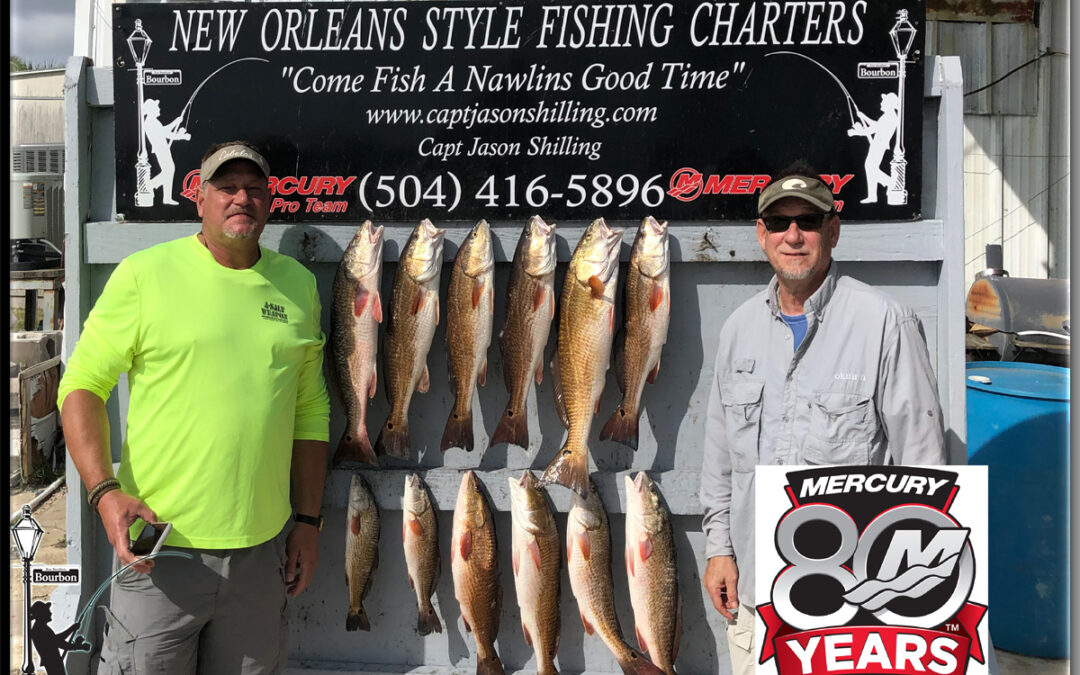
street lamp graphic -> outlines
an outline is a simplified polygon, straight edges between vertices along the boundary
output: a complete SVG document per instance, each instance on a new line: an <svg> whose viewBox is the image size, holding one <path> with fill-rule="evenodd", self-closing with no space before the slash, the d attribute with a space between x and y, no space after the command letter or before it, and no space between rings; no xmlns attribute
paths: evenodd
<svg viewBox="0 0 1080 675"><path fill-rule="evenodd" d="M135 202L137 207L148 207L153 205L153 192L149 186L150 165L148 159L143 128L143 102L144 68L152 41L142 27L141 19L137 19L134 32L126 40L136 64L136 70L138 99L137 104L139 150L136 166L136 187Z"/></svg>
<svg viewBox="0 0 1080 675"><path fill-rule="evenodd" d="M917 31L908 19L908 10L902 9L897 12L897 19L889 34L898 62L898 111L903 120L906 63ZM898 125L890 166L892 183L887 191L887 201L889 205L903 205L907 203L908 197L906 189L906 164L903 136L903 122Z"/></svg>
<svg viewBox="0 0 1080 675"><path fill-rule="evenodd" d="M32 518L30 505L23 505L21 519L10 528L19 554L23 561L24 605L24 659L21 673L30 674L35 672L31 651L30 632L31 576L31 564L44 532L39 524Z"/></svg>

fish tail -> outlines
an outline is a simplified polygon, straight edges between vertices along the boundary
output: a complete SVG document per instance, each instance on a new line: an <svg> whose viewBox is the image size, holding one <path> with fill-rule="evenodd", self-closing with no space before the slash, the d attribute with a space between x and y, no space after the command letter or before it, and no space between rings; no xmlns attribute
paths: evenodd
<svg viewBox="0 0 1080 675"><path fill-rule="evenodd" d="M346 631L352 631L360 630L365 631L370 631L371 627L365 610L361 604L357 609L350 608L346 621Z"/></svg>
<svg viewBox="0 0 1080 675"><path fill-rule="evenodd" d="M652 663L642 654L636 650L627 646L627 656L617 659L624 675L664 675L664 671Z"/></svg>
<svg viewBox="0 0 1080 675"><path fill-rule="evenodd" d="M459 447L471 452L474 446L473 419L471 410L463 414L454 407L448 419L442 438L440 447L443 452L450 448Z"/></svg>
<svg viewBox="0 0 1080 675"><path fill-rule="evenodd" d="M442 633L442 626L432 604L429 601L426 605L419 608L418 621L417 628L420 635L428 635L433 632Z"/></svg>
<svg viewBox="0 0 1080 675"><path fill-rule="evenodd" d="M494 654L491 656L481 660L478 656L476 675L506 675L503 666L498 656Z"/></svg>
<svg viewBox="0 0 1080 675"><path fill-rule="evenodd" d="M600 440L612 440L628 446L636 450L638 445L638 433L640 412L631 410L624 400L604 425L600 434Z"/></svg>
<svg viewBox="0 0 1080 675"><path fill-rule="evenodd" d="M398 423L391 418L384 424L377 439L375 449L377 453L405 459L409 458L409 441L407 421Z"/></svg>
<svg viewBox="0 0 1080 675"><path fill-rule="evenodd" d="M379 466L377 458L372 448L366 428L361 427L357 434L353 434L347 431L340 441L333 458L334 466L343 462L362 462L375 466Z"/></svg>
<svg viewBox="0 0 1080 675"><path fill-rule="evenodd" d="M507 406L497 425L490 442L491 446L501 443L509 443L527 449L529 443L527 417L524 411L524 407L516 410L512 404Z"/></svg>
<svg viewBox="0 0 1080 675"><path fill-rule="evenodd" d="M553 661L546 661L538 665L537 675L559 675L558 671L555 666Z"/></svg>
<svg viewBox="0 0 1080 675"><path fill-rule="evenodd" d="M571 489L578 493L583 499L587 498L589 493L588 454L587 448L580 452L575 452L569 448L569 439L546 469L539 482L541 486L555 483Z"/></svg>

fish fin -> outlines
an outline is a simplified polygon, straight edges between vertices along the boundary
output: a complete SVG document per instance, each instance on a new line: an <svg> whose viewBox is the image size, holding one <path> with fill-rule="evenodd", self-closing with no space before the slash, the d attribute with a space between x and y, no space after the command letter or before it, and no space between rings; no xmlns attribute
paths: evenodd
<svg viewBox="0 0 1080 675"><path fill-rule="evenodd" d="M369 387L368 392L369 399L374 398L376 392L377 382L377 368L374 363L372 365L371 378Z"/></svg>
<svg viewBox="0 0 1080 675"><path fill-rule="evenodd" d="M520 567L520 552L518 548L514 548L512 552L512 566L513 574L515 578L518 576Z"/></svg>
<svg viewBox="0 0 1080 675"><path fill-rule="evenodd" d="M363 289L358 289L353 298L353 304L354 316L360 317L371 298L371 293Z"/></svg>
<svg viewBox="0 0 1080 675"><path fill-rule="evenodd" d="M664 302L664 290L660 283L653 282L651 289L650 288L649 303L650 311L654 311Z"/></svg>
<svg viewBox="0 0 1080 675"><path fill-rule="evenodd" d="M554 483L562 485L575 491L585 500L588 496L589 484L587 447L577 452L570 450L567 446L563 447L547 467L539 482L541 486Z"/></svg>
<svg viewBox="0 0 1080 675"><path fill-rule="evenodd" d="M353 517L349 519L349 528L353 535L359 535L361 531L361 517L359 513L356 513Z"/></svg>
<svg viewBox="0 0 1080 675"><path fill-rule="evenodd" d="M576 538L578 549L581 553L585 561L588 561L591 556L591 542L587 533L581 533Z"/></svg>
<svg viewBox="0 0 1080 675"><path fill-rule="evenodd" d="M421 523L417 517L413 517L408 520L408 526L411 531L418 537L422 537L424 533L424 529Z"/></svg>
<svg viewBox="0 0 1080 675"><path fill-rule="evenodd" d="M397 424L388 419L384 425L376 442L375 449L377 453L405 459L409 458L408 422Z"/></svg>
<svg viewBox="0 0 1080 675"><path fill-rule="evenodd" d="M415 591L415 585L411 573L406 576L408 577L409 587L411 591Z"/></svg>
<svg viewBox="0 0 1080 675"><path fill-rule="evenodd" d="M650 371L647 376L647 383L651 384L655 383L659 373L660 367L660 361L658 360L655 366Z"/></svg>
<svg viewBox="0 0 1080 675"><path fill-rule="evenodd" d="M362 605L355 611L350 608L346 622L346 631L355 631L359 630L366 631L371 631L370 623L364 607Z"/></svg>
<svg viewBox="0 0 1080 675"><path fill-rule="evenodd" d="M435 612L434 608L429 602L426 607L419 608L417 629L420 635L427 635L433 632L442 633L442 626Z"/></svg>
<svg viewBox="0 0 1080 675"><path fill-rule="evenodd" d="M538 286L534 292L533 303L533 312L538 311L542 306L546 297L546 288L543 286Z"/></svg>
<svg viewBox="0 0 1080 675"><path fill-rule="evenodd" d="M614 305L613 303L609 309L608 326L608 330L609 334L614 334L615 319L615 314Z"/></svg>
<svg viewBox="0 0 1080 675"><path fill-rule="evenodd" d="M362 434L353 435L346 432L339 443L333 459L333 464L336 465L346 461L367 463L373 466L379 466L377 458L372 448L366 429L361 429Z"/></svg>
<svg viewBox="0 0 1080 675"><path fill-rule="evenodd" d="M474 446L473 421L471 410L467 415L457 414L456 407L451 412L446 424L439 448L444 452L450 448L459 447L471 452Z"/></svg>
<svg viewBox="0 0 1080 675"><path fill-rule="evenodd" d="M478 279L474 279L472 291L472 305L473 309L476 309L483 297L485 286L483 279L476 278Z"/></svg>
<svg viewBox="0 0 1080 675"><path fill-rule="evenodd" d="M463 615L462 618L463 622L466 632L470 633L472 632L472 628L468 619Z"/></svg>
<svg viewBox="0 0 1080 675"><path fill-rule="evenodd" d="M407 524L403 521L402 530L402 542L405 543L407 539ZM411 588L412 580L410 575L410 586Z"/></svg>
<svg viewBox="0 0 1080 675"><path fill-rule="evenodd" d="M508 405L500 419L489 443L490 447L502 443L510 443L527 449L529 441L527 419L524 412L516 412Z"/></svg>
<svg viewBox="0 0 1080 675"><path fill-rule="evenodd" d="M536 369L534 378L537 385L541 385L543 378L543 367L542 362Z"/></svg>
<svg viewBox="0 0 1080 675"><path fill-rule="evenodd" d="M652 541L650 536L646 535L638 542L638 550L640 557L643 562L647 560L652 555L653 549Z"/></svg>
<svg viewBox="0 0 1080 675"><path fill-rule="evenodd" d="M498 656L494 655L483 660L478 659L476 675L505 675L505 671Z"/></svg>
<svg viewBox="0 0 1080 675"><path fill-rule="evenodd" d="M540 569L541 565L541 556L538 544L535 537L528 543L527 549L537 569Z"/></svg>
<svg viewBox="0 0 1080 675"><path fill-rule="evenodd" d="M624 555L627 572L629 577L635 577L635 565L633 556L629 545L625 550Z"/></svg>
<svg viewBox="0 0 1080 675"><path fill-rule="evenodd" d="M620 667L625 675L663 675L665 672L649 661L639 652L629 647L630 655L624 659L619 661Z"/></svg>
<svg viewBox="0 0 1080 675"><path fill-rule="evenodd" d="M462 559L467 561L471 553L472 543L472 535L471 530L466 529L459 539L459 548L458 552Z"/></svg>
<svg viewBox="0 0 1080 675"><path fill-rule="evenodd" d="M435 320L434 322L436 326L439 324L440 316L440 302L438 297L436 295L435 302Z"/></svg>
<svg viewBox="0 0 1080 675"><path fill-rule="evenodd" d="M527 626L522 622L522 628L524 636L527 646L532 647L533 645L532 639Z"/></svg>
<svg viewBox="0 0 1080 675"><path fill-rule="evenodd" d="M422 308L425 300L425 294L422 288L419 288L414 297L411 309L411 313L414 315L418 314Z"/></svg>
<svg viewBox="0 0 1080 675"><path fill-rule="evenodd" d="M378 323L382 323L383 319L383 313L381 299L381 295L379 291L374 291L372 301L373 302L372 313L373 317Z"/></svg>
<svg viewBox="0 0 1080 675"><path fill-rule="evenodd" d="M557 351L551 362L553 386L553 394L557 413L561 421L565 428L569 429L569 422L561 379L561 368Z"/></svg>
<svg viewBox="0 0 1080 675"><path fill-rule="evenodd" d="M600 440L612 440L628 446L636 450L638 443L639 416L626 409L625 399L604 425L599 436Z"/></svg>
<svg viewBox="0 0 1080 675"><path fill-rule="evenodd" d="M485 386L487 377L487 361L486 358L478 374L477 381L480 386Z"/></svg>
<svg viewBox="0 0 1080 675"><path fill-rule="evenodd" d="M583 612L581 612L580 617L585 631L587 635L593 635L595 631L593 627L586 618Z"/></svg>
<svg viewBox="0 0 1080 675"><path fill-rule="evenodd" d="M591 290L591 294L593 298L598 300L603 298L604 294L604 285L597 275L591 275L588 280L588 284Z"/></svg>
<svg viewBox="0 0 1080 675"><path fill-rule="evenodd" d="M427 393L430 388L430 374L427 365L425 365L416 386L416 391L420 393Z"/></svg>
<svg viewBox="0 0 1080 675"><path fill-rule="evenodd" d="M677 601L676 621L672 652L672 662L678 659L677 658L680 645L682 629L682 606L683 604L681 595L679 595Z"/></svg>
<svg viewBox="0 0 1080 675"><path fill-rule="evenodd" d="M639 627L635 626L635 632L639 647L643 653L647 653L648 649L646 641L641 632Z"/></svg>

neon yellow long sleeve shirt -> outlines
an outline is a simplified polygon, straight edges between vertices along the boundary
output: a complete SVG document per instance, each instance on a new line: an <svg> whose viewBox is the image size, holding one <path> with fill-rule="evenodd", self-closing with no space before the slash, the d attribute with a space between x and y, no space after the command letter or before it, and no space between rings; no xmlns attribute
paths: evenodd
<svg viewBox="0 0 1080 675"><path fill-rule="evenodd" d="M75 389L85 389L106 400L121 374L127 372L130 397L118 476L124 491L145 501L162 520L174 523L169 545L213 549L249 547L267 541L279 532L290 514L290 470L293 439L329 440L329 402L322 373L321 310L313 274L293 259L261 247L261 258L251 269L235 270L221 266L194 236L147 248L126 258L115 269L87 319L59 387L58 405Z"/></svg>

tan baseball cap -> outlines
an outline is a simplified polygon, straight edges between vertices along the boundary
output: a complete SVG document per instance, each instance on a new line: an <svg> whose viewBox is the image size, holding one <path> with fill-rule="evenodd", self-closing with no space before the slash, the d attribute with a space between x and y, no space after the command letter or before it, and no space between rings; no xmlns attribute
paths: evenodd
<svg viewBox="0 0 1080 675"><path fill-rule="evenodd" d="M264 177L269 178L270 172L266 159L259 153L250 147L237 143L227 145L219 149L202 162L200 169L200 181L205 182L211 180L218 170L226 163L233 160L247 160L258 166Z"/></svg>
<svg viewBox="0 0 1080 675"><path fill-rule="evenodd" d="M824 212L831 212L834 208L834 200L832 190L823 181L816 177L797 175L791 175L772 181L760 194L758 202L758 213L760 214L770 205L783 198L794 197L801 199L820 209Z"/></svg>

